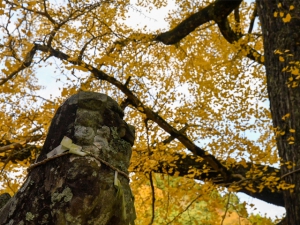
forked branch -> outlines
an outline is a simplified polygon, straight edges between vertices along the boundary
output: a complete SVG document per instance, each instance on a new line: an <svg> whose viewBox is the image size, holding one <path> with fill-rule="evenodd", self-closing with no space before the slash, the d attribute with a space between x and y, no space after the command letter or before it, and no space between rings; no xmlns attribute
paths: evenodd
<svg viewBox="0 0 300 225"><path fill-rule="evenodd" d="M166 45L172 45L177 43L181 40L187 36L197 28L202 25L210 21L215 21L217 24L224 38L231 44L237 41L244 36L239 32L234 32L231 27L228 21L228 15L233 11L238 8L242 0L216 0L215 2L210 4L206 7L191 15L187 18L181 22L173 29L169 31L160 34L156 36L155 40L162 43ZM262 55L254 49L247 45L242 45L241 47L246 50L246 56L260 64L264 64L264 59Z"/></svg>

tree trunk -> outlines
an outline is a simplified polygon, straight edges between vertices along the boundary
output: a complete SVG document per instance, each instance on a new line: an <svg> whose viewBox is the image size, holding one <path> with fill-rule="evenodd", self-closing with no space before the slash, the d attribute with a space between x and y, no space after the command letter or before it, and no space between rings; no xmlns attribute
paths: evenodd
<svg viewBox="0 0 300 225"><path fill-rule="evenodd" d="M283 163L292 162L293 166L288 168L285 164L281 166L281 174L286 182L295 185L293 191L288 190L284 192L285 206L287 214L286 217L286 223L290 225L300 224L300 171L296 171L300 168L300 89L299 84L300 72L300 1L298 0L283 0L279 1L271 0L257 0L257 6L263 34L265 57L265 64L269 97L270 101L273 124L277 134L277 143L279 155Z"/></svg>
<svg viewBox="0 0 300 225"><path fill-rule="evenodd" d="M51 225L82 224L115 225L134 224L135 214L133 199L129 184L128 169L134 137L134 129L122 120L123 112L116 102L109 97L103 94L88 92L80 92L67 100L58 110L52 122L43 148L36 164L31 165L26 181L14 197L9 200L0 213L0 225L43 224Z"/></svg>

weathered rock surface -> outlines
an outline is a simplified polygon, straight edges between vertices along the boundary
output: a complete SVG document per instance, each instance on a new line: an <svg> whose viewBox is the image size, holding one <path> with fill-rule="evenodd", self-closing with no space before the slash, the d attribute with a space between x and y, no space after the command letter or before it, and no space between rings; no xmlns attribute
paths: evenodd
<svg viewBox="0 0 300 225"><path fill-rule="evenodd" d="M42 162L40 166L32 167L24 184L2 209L0 213L0 225L42 224L53 225L77 224L84 225L92 224L103 225L119 225L134 224L135 214L133 198L130 188L128 179L125 175L118 173L117 177L120 181L119 190L114 186L115 168L127 174L131 155L131 147L134 141L134 129L123 120L123 111L114 100L103 94L88 92L81 92L68 99L57 111L49 129L47 137L37 162ZM75 144L82 147L82 151L89 154L84 156L69 154L58 157L54 159L47 160L47 154L60 145L65 135ZM109 164L102 163L99 158Z"/></svg>

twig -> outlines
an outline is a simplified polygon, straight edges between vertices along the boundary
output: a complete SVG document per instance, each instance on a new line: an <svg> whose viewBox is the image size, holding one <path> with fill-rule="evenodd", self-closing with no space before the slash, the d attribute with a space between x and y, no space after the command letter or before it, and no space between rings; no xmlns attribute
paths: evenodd
<svg viewBox="0 0 300 225"><path fill-rule="evenodd" d="M251 19L248 31L248 34L251 34L254 26L254 22L257 14L257 6L255 3L255 7L252 16L251 14Z"/></svg>
<svg viewBox="0 0 300 225"><path fill-rule="evenodd" d="M152 210L151 223L150 221L149 225L152 225L154 221L155 217L155 192L153 181L153 172L151 171L149 175L150 180L150 184L152 193Z"/></svg>
<svg viewBox="0 0 300 225"><path fill-rule="evenodd" d="M293 173L295 173L299 171L300 171L300 167L299 169L297 169L293 171L287 173L281 176L281 180L282 179L287 176Z"/></svg>
<svg viewBox="0 0 300 225"><path fill-rule="evenodd" d="M197 199L203 195L199 195L189 203L186 208L176 215L172 220L167 223L167 225L172 223L177 218L189 209L193 203L197 200L199 200Z"/></svg>
<svg viewBox="0 0 300 225"><path fill-rule="evenodd" d="M223 225L224 219L225 221L226 215L227 213L229 208L230 198L231 192L229 192L227 201L225 213L222 218L221 225Z"/></svg>

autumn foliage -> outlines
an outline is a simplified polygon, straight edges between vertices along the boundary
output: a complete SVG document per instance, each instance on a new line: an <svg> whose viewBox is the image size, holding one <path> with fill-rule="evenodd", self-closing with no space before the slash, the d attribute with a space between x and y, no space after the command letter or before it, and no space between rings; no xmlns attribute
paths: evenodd
<svg viewBox="0 0 300 225"><path fill-rule="evenodd" d="M243 224L273 224L266 219L249 215L246 210L246 205L233 198L233 192L240 191L277 205L283 206L282 190L291 189L294 185L281 181L278 166L293 167L291 162L281 163L277 151L275 135L284 135L283 131L273 128L269 106L265 72L263 42L256 12L256 4L248 1L230 1L227 6L220 0L214 5L215 0L195 1L175 1L165 19L168 25L159 29L149 26L141 27L128 24L128 16L139 15L140 20L152 22L151 12L168 6L168 1L147 0L134 2L127 0L79 1L5 0L0 3L1 22L0 49L1 68L0 79L0 139L1 193L8 192L13 195L26 175L26 169L39 153L54 112L65 99L81 90L93 91L107 94L119 102L125 113L126 121L136 127L136 138L132 156L130 170L132 178L131 186L136 197L137 224L225 224L230 214ZM49 96L38 81L56 79L56 85ZM291 19L288 13L281 15L279 9L274 15L287 22ZM294 141L294 130L290 130L290 142ZM200 21L193 29L193 19ZM221 12L213 12L218 6ZM288 113L283 119L289 118Z"/></svg>

